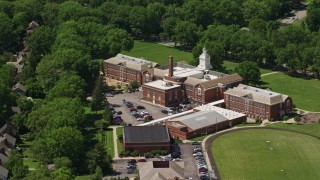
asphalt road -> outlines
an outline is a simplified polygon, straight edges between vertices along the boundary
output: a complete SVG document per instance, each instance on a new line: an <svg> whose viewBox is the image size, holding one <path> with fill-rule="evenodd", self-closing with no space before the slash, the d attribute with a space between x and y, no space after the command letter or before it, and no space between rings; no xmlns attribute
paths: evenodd
<svg viewBox="0 0 320 180"><path fill-rule="evenodd" d="M113 97L108 97L108 100L110 104L115 105L115 110L118 111L122 111L122 115L121 116L124 121L128 124L132 124L134 126L143 123L143 121L137 121L135 117L133 117L127 107L123 104L122 100L125 99L128 101L132 102L136 109L137 105L143 106L146 108L142 110L137 110L140 111L146 111L150 113L153 117L155 119L162 118L167 116L169 116L160 112L163 108L146 103L141 101L142 96L142 92L140 91L138 92L128 93L118 94Z"/></svg>
<svg viewBox="0 0 320 180"><path fill-rule="evenodd" d="M180 148L181 148L182 158L184 162L185 176L186 177L192 177L192 180L199 180L198 172L196 166L195 160L193 156L193 148L197 147L195 146L197 145L185 144L179 144Z"/></svg>

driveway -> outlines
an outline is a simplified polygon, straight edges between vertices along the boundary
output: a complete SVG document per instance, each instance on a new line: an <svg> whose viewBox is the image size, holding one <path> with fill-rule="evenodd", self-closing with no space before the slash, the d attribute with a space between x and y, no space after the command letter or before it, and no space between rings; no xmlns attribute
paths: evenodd
<svg viewBox="0 0 320 180"><path fill-rule="evenodd" d="M196 145L192 145L187 143L188 144L181 144L183 143L179 144L179 145L181 149L182 156L181 156L184 162L185 176L186 177L192 177L192 180L197 180L201 179L199 178L196 166L195 160L193 156L193 149L194 147L195 149Z"/></svg>
<svg viewBox="0 0 320 180"><path fill-rule="evenodd" d="M136 109L137 105L144 106L145 108L143 111L147 111L148 112L152 115L154 119L162 118L167 116L169 116L160 112L163 108L146 103L142 102L141 100L142 96L142 92L140 91L138 92L128 93L118 94L113 97L108 97L108 100L110 104L115 105L115 110L118 111L122 111L123 114L121 116L124 121L128 124L132 124L134 126L143 123L143 121L137 121L135 117L132 116L127 107L123 104L122 100L125 99L128 101L132 102ZM137 111L142 111L141 109Z"/></svg>
<svg viewBox="0 0 320 180"><path fill-rule="evenodd" d="M302 10L300 11L296 11L294 14L294 16L288 17L284 19L283 19L279 22L284 25L292 24L293 22L297 20L302 19L307 15L307 11L306 10Z"/></svg>

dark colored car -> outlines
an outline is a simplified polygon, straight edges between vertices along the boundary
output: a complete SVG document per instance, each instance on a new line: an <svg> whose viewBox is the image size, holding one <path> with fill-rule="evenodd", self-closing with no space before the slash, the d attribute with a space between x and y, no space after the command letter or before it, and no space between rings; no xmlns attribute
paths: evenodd
<svg viewBox="0 0 320 180"><path fill-rule="evenodd" d="M168 114L168 111L164 109L160 111L163 112L161 113Z"/></svg>
<svg viewBox="0 0 320 180"><path fill-rule="evenodd" d="M122 111L118 111L117 114L120 115L122 114Z"/></svg>
<svg viewBox="0 0 320 180"><path fill-rule="evenodd" d="M131 159L127 162L130 163L137 163L137 162L135 159Z"/></svg>
<svg viewBox="0 0 320 180"><path fill-rule="evenodd" d="M195 145L200 145L200 143L198 142L193 142L190 144Z"/></svg>
<svg viewBox="0 0 320 180"><path fill-rule="evenodd" d="M136 111L138 110L134 108L130 108L129 110L130 112L135 111Z"/></svg>
<svg viewBox="0 0 320 180"><path fill-rule="evenodd" d="M143 106L137 106L137 109L145 109L145 107Z"/></svg>

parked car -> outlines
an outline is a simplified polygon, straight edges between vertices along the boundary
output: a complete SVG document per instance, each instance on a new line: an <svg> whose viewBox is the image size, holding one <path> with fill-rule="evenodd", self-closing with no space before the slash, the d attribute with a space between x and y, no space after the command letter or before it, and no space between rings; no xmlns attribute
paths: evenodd
<svg viewBox="0 0 320 180"><path fill-rule="evenodd" d="M106 97L114 97L114 95L109 93L108 94L107 92Z"/></svg>
<svg viewBox="0 0 320 180"><path fill-rule="evenodd" d="M161 113L168 114L168 111L165 109L164 109L160 111L163 112Z"/></svg>
<svg viewBox="0 0 320 180"><path fill-rule="evenodd" d="M137 109L133 108L129 108L129 110L130 112L135 111L137 112Z"/></svg>
<svg viewBox="0 0 320 180"><path fill-rule="evenodd" d="M146 115L142 118L144 118L144 120L153 120L153 117L150 115Z"/></svg>
<svg viewBox="0 0 320 180"><path fill-rule="evenodd" d="M138 162L134 159L130 159L129 161L128 159L128 163L136 163Z"/></svg>
<svg viewBox="0 0 320 180"><path fill-rule="evenodd" d="M109 110L113 111L114 110L115 110L113 106L110 105L109 108Z"/></svg>
<svg viewBox="0 0 320 180"><path fill-rule="evenodd" d="M194 152L193 156L203 156L203 153L199 152L195 153Z"/></svg>
<svg viewBox="0 0 320 180"><path fill-rule="evenodd" d="M200 143L195 141L195 142L190 143L193 145L200 145Z"/></svg>
<svg viewBox="0 0 320 180"><path fill-rule="evenodd" d="M137 106L137 109L145 109L145 107L143 106Z"/></svg>

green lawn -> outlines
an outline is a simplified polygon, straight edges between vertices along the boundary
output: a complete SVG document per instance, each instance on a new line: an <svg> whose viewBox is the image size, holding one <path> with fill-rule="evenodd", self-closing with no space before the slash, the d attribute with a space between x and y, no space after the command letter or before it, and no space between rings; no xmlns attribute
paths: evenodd
<svg viewBox="0 0 320 180"><path fill-rule="evenodd" d="M40 162L36 161L37 160L28 159L24 159L23 162L23 164L29 166L27 167L36 169L40 167Z"/></svg>
<svg viewBox="0 0 320 180"><path fill-rule="evenodd" d="M320 104L319 106L320 98L320 81L318 80L308 80L300 78L292 77L289 76L282 73L278 73L269 75L263 77L260 79L266 83L266 84L262 86L266 87L271 88L273 91L285 94L290 96L293 98L293 102L296 106L298 108L304 109L304 110L320 112Z"/></svg>
<svg viewBox="0 0 320 180"><path fill-rule="evenodd" d="M291 179L289 180L314 179L320 179L320 144L318 139L304 135L291 132L261 129L259 130L244 130L223 135L214 141L211 147L218 169L222 179L227 180L241 179L246 180L268 180L272 179L276 180Z"/></svg>
<svg viewBox="0 0 320 180"><path fill-rule="evenodd" d="M122 145L121 144L118 138L117 141L117 145L119 154L122 150L123 151ZM116 132L117 136L121 134L123 134L123 127L118 127L116 130Z"/></svg>
<svg viewBox="0 0 320 180"><path fill-rule="evenodd" d="M93 175L82 175L81 176L77 176L76 175L75 180L88 180L92 179Z"/></svg>
<svg viewBox="0 0 320 180"><path fill-rule="evenodd" d="M269 127L273 127L292 130L298 131L309 134L320 137L320 125L319 123L315 124L307 124L301 125L293 124L276 123L267 125Z"/></svg>
<svg viewBox="0 0 320 180"><path fill-rule="evenodd" d="M234 71L235 67L238 67L236 66L240 63L228 60L224 60L223 62L223 66L226 67L227 70L231 70ZM272 72L272 70L261 68L260 69L261 74L266 74Z"/></svg>
<svg viewBox="0 0 320 180"><path fill-rule="evenodd" d="M98 132L96 135L96 139L100 142L102 142L105 146L106 151L108 152L111 157L114 157L114 151L113 134L113 129L109 128L108 129L107 131L103 131L103 134L102 134Z"/></svg>
<svg viewBox="0 0 320 180"><path fill-rule="evenodd" d="M134 41L134 48L128 52L125 51L120 53L127 55L139 58L143 58L150 61L156 62L162 65L164 65L168 64L168 58L171 54L174 58L175 63L176 62L181 61L185 61L189 63L192 61L192 53L179 50L175 48L162 45L157 43L150 42L136 41L138 40Z"/></svg>

